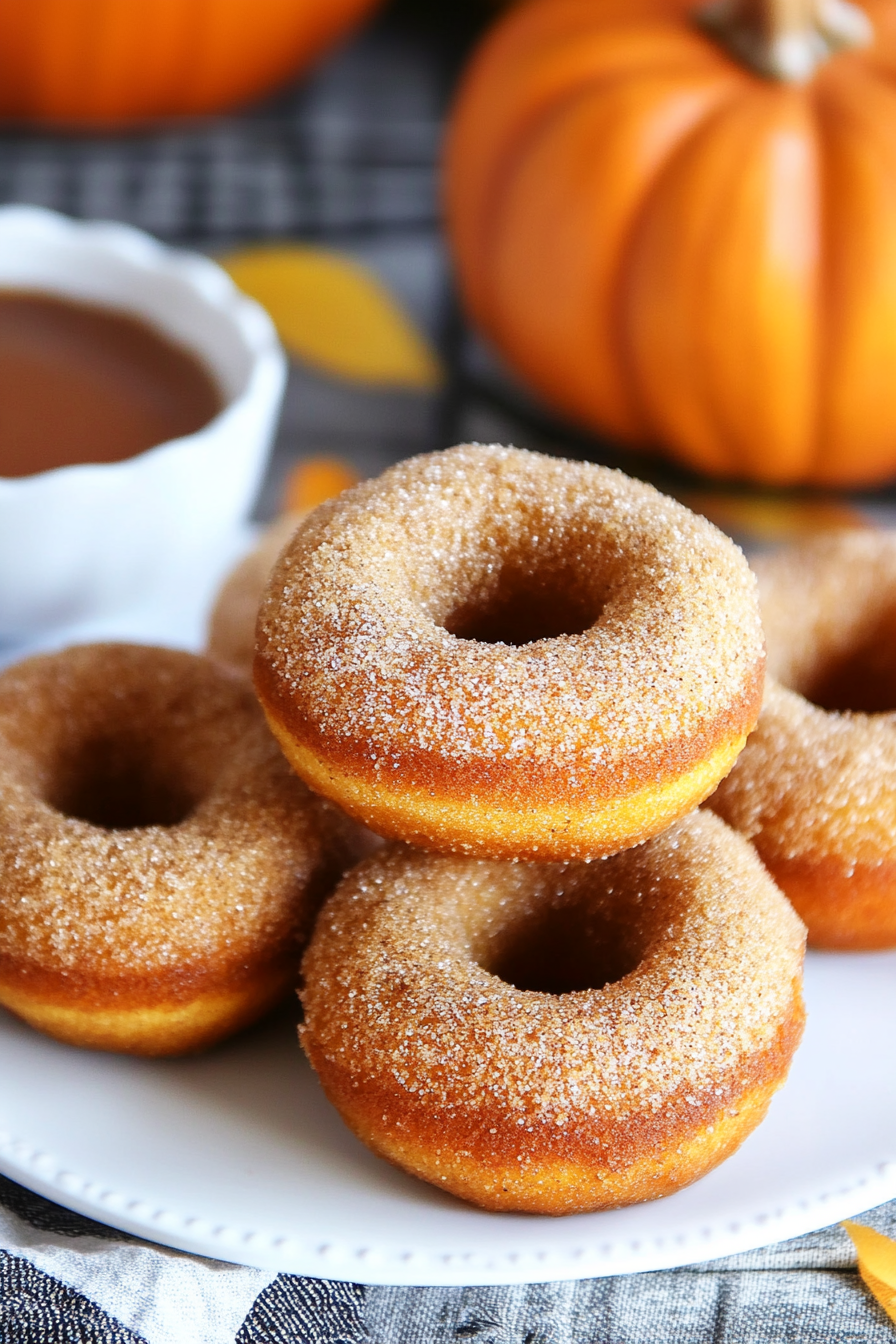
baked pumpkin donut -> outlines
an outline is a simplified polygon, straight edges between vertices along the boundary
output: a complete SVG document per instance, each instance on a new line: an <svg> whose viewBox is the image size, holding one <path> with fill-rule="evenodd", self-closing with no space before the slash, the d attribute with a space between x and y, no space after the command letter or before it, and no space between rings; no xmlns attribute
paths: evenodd
<svg viewBox="0 0 896 1344"><path fill-rule="evenodd" d="M254 548L239 562L228 576L217 596L210 615L207 645L208 654L229 666L251 675L255 646L255 630L260 602L273 566L283 548L302 521L304 514L288 513L278 518L265 529Z"/></svg>
<svg viewBox="0 0 896 1344"><path fill-rule="evenodd" d="M694 813L643 846L593 864L527 865L437 856L394 845L350 872L323 908L302 966L305 1017L300 1038L327 1095L359 1138L392 1163L486 1209L560 1214L616 1207L665 1195L703 1175L734 1150L763 1118L771 1097L783 1081L802 1032L803 927L746 842L709 813Z"/></svg>
<svg viewBox="0 0 896 1344"><path fill-rule="evenodd" d="M294 985L299 958L321 899L346 863L349 826L290 773L245 682L205 659L172 650L109 644L79 647L25 661L0 675L0 1003L42 1031L76 1045L150 1055L179 1053L207 1046L259 1017Z"/></svg>
<svg viewBox="0 0 896 1344"><path fill-rule="evenodd" d="M738 548L707 522L651 488L610 470L503 447L466 446L410 460L318 507L287 546L274 570L259 617L254 677L259 698L291 764L311 786L379 833L427 848L503 858L588 858L614 852L655 834L701 801L731 766L759 712L765 657L752 576Z"/></svg>
<svg viewBox="0 0 896 1344"><path fill-rule="evenodd" d="M357 475L338 459L322 457L300 461L286 480L285 512L264 529L251 552L240 561L226 579L216 599L210 616L207 649L210 655L251 675L255 642L255 630L259 605L273 566L284 546L306 515L321 503L357 482Z"/></svg>
<svg viewBox="0 0 896 1344"><path fill-rule="evenodd" d="M733 772L710 801L712 809L752 839L767 867L808 926L810 944L823 949L863 950L896 947L896 534L867 530L833 532L759 560L757 565L771 676L760 721Z"/></svg>

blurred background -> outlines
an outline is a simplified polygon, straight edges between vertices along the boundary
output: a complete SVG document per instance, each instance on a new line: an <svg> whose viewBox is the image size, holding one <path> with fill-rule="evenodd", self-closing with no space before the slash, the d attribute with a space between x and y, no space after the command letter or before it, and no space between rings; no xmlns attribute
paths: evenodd
<svg viewBox="0 0 896 1344"><path fill-rule="evenodd" d="M440 355L446 370L460 369L462 340L440 225L438 162L444 122L458 70L490 11L476 0L444 6L432 0L397 0L365 23L310 70L274 93L234 112L161 121L113 131L28 127L10 117L0 132L0 202L42 205L76 217L112 219L139 226L165 241L223 256L247 243L292 240L324 245L366 263ZM335 454L365 476L408 454L440 447L467 436L502 438L509 432L471 397L459 396L454 372L432 387L344 379L294 358L281 428L268 480L258 506L259 519L274 513L288 465L305 454Z"/></svg>
<svg viewBox="0 0 896 1344"><path fill-rule="evenodd" d="M322 34L299 77L273 73L274 93L224 93L238 110L147 118L141 114L138 89L130 119L108 115L99 56L84 31L66 33L59 0L42 0L44 31L56 23L60 52L80 43L88 54L66 88L59 56L49 57L48 101L36 110L18 88L13 59L1 75L0 202L43 205L75 217L125 220L173 244L199 249L230 264L238 281L257 279L253 248L296 243L362 263L361 289L371 277L383 290L360 296L369 309L382 299L395 309L372 316L368 339L376 343L379 320L398 324L398 353L389 365L359 370L286 333L281 312L273 312L293 360L280 432L256 515L262 521L277 512L290 466L305 456L336 455L361 475L373 474L400 457L470 439L506 442L620 466L676 494L740 538L758 544L859 516L888 515L894 497L891 483L833 493L822 483L781 488L720 482L646 451L636 453L550 409L471 328L459 299L443 228L440 163L446 123L458 78L475 47L503 7L494 0L396 0L378 8L368 0L341 0L347 34ZM280 293L277 266L262 273L258 298ZM9 7L0 14L0 47L12 22ZM140 30L119 41L140 49ZM186 60L183 87L197 87Z"/></svg>

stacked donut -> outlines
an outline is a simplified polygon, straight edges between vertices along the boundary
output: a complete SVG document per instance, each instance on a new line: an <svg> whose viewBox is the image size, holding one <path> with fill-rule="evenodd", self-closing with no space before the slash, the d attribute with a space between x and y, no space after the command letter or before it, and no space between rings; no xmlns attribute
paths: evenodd
<svg viewBox="0 0 896 1344"><path fill-rule="evenodd" d="M768 639L770 675L760 722L738 764L711 801L715 811L752 840L765 864L807 925L810 944L823 949L860 951L896 947L896 665L896 535L869 529L830 532L757 562L763 619Z"/></svg>
<svg viewBox="0 0 896 1344"><path fill-rule="evenodd" d="M374 1150L418 1176L487 1208L557 1213L608 1208L669 1193L715 1166L756 1126L784 1078L802 1030L803 927L747 843L699 805L731 767L760 712L764 658L754 581L739 551L710 525L652 489L609 470L497 447L466 446L412 460L318 508L288 544L272 575L259 618L254 681L269 723L295 770L312 788L393 842L351 871L324 907L303 963L303 1044L326 1092L353 1130Z"/></svg>
<svg viewBox="0 0 896 1344"><path fill-rule="evenodd" d="M393 1162L483 1207L559 1213L616 1206L670 1192L712 1168L753 1129L785 1075L802 1029L802 927L745 842L698 806L730 768L760 712L764 658L753 581L739 552L708 524L651 489L606 470L501 448L464 447L409 462L319 508L286 546L260 616L255 683L270 725L306 786L289 771L244 680L210 660L168 650L104 644L32 659L0 676L0 1003L64 1042L146 1055L198 1050L256 1019L290 988L321 901L359 852L358 831L345 812L394 842L352 870L325 906L303 964L304 1044L328 1094L360 1137Z"/></svg>

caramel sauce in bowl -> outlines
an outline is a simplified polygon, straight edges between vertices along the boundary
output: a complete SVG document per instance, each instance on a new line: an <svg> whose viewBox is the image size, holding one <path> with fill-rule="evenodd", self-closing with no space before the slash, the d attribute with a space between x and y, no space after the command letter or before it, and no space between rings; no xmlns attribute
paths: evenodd
<svg viewBox="0 0 896 1344"><path fill-rule="evenodd" d="M0 477L19 477L79 463L109 463L129 458L167 440L198 432L222 409L222 396L210 371L195 354L131 314L47 294L0 289Z"/></svg>
<svg viewBox="0 0 896 1344"><path fill-rule="evenodd" d="M37 649L104 637L157 641L170 629L170 605L176 600L184 610L182 644L201 643L203 610L222 572L232 561L266 464L285 381L286 362L269 319L210 259L165 247L137 230L114 224L75 222L43 209L14 206L0 209L0 663Z"/></svg>

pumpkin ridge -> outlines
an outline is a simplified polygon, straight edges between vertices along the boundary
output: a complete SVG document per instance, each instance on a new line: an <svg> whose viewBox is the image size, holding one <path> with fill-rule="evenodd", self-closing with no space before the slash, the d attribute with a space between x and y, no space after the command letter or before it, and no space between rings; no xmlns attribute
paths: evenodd
<svg viewBox="0 0 896 1344"><path fill-rule="evenodd" d="M720 92L718 103L693 122L671 148L669 153L650 178L645 181L640 200L629 218L629 226L618 254L609 306L613 324L620 335L617 352L620 374L624 381L628 397L649 437L653 438L651 419L637 373L631 342L628 338L628 325L626 317L626 294L633 264L633 254L643 221L650 209L651 198L667 172L672 172L678 156L686 153L691 142L702 133L707 124L725 111L741 94L733 85L727 97Z"/></svg>
<svg viewBox="0 0 896 1344"><path fill-rule="evenodd" d="M887 0L717 0L718 39L699 32L682 0L531 0L496 26L505 36L481 66L478 86L462 88L456 117L460 126L449 166L450 223L461 287L469 307L512 367L558 411L619 441L638 436L699 471L775 484L867 487L896 471L896 97L896 4ZM594 37L605 52L577 64L561 54L546 75L540 61L558 36L586 47ZM718 43L734 38L748 69ZM513 46L521 58L500 64L500 52ZM663 116L683 123L664 135ZM706 105L687 109L686 98L701 96Z"/></svg>
<svg viewBox="0 0 896 1344"><path fill-rule="evenodd" d="M614 433L626 439L642 437L645 424L631 389L626 365L619 357L618 340L614 340L611 297L618 272L619 254L655 177L663 168L670 147L704 118L708 103L727 96L728 82L648 79L642 87L664 87L665 99L642 98L626 78L615 78L583 105L577 122L568 115L556 125L553 140L566 134L581 146L585 160L609 129L615 148L603 141L603 147L612 162L638 160L638 168L620 183L614 183L614 171L595 168L587 180L588 209L582 218L599 220L599 249L590 255L590 282L585 286L564 284L565 263L555 264L555 304L568 304L568 320L574 321L579 340L579 359L556 372L556 389L574 414L582 414L592 402L601 404L603 419ZM520 368L532 374L532 360L514 337L512 320L500 333ZM559 164L560 180L569 190L586 192L573 162ZM505 317L512 315L517 298L505 292L500 308ZM566 238L573 260L582 247L582 236ZM595 305L582 301L595 288L607 298ZM506 258L496 256L496 285L500 285ZM538 218L537 214L526 227L535 248ZM502 254L512 246L512 236L502 230ZM543 146L529 141L532 154L549 148L547 137ZM600 200L609 189L609 210L602 210ZM642 146L650 146L642 162ZM541 339L549 341L548 330ZM642 114L633 113L633 104Z"/></svg>
<svg viewBox="0 0 896 1344"><path fill-rule="evenodd" d="M557 375L563 383L562 398L573 414L581 416L593 398L601 398L605 420L615 434L631 439L643 433L643 419L638 412L638 402L630 395L626 398L627 371L613 346L606 323L595 330L596 315L591 304L587 316L579 303L580 286L575 287L575 297L563 283L564 263L562 255L555 265L555 277L564 293L578 315L578 325L582 335L581 351L596 350L599 367L613 370L596 386L580 365L570 364ZM495 339L510 355L513 363L538 385L537 359L515 339L514 307L527 299L525 290L508 293L503 282L508 252L521 237L531 240L523 246L537 247L532 221L522 236L512 225L520 213L513 208L516 191L525 194L525 181L519 168L508 177L499 210L492 213L491 253L492 293L496 317L490 329ZM621 114L622 100L638 102L638 93L632 93L632 80L618 74L569 103L557 108L538 136L530 135L526 143L525 169L535 154L550 152L550 139L562 138L572 125L577 142L585 146L586 129L592 142L610 126L631 127L632 118ZM710 80L681 79L668 92L661 109L640 124L634 141L656 142L656 121L661 121L666 139L685 137L705 115L707 103L728 97L729 80L717 77ZM621 243L624 248L632 218L631 201L617 195L601 232L604 243L604 262L592 276L596 283L613 286ZM664 162L669 145L658 146L657 161L641 165L632 182L635 214ZM589 195L599 196L599 180L589 177ZM551 339L543 324L538 339L542 346ZM645 109L652 113L656 104L649 98L641 100ZM571 180L568 168L563 174L563 181ZM609 383L615 389L609 400Z"/></svg>
<svg viewBox="0 0 896 1344"><path fill-rule="evenodd" d="M818 125L820 172L820 195L823 203L819 242L819 284L818 315L820 323L820 335L816 376L816 419L812 465L817 474L822 474L821 462L825 456L824 406L827 396L826 389L833 372L834 357L833 353L834 333L832 326L833 303L832 246L830 216L828 206L831 199L830 168L827 140L824 131L824 124L827 116L831 84L830 73L833 67L829 65L812 90L812 103Z"/></svg>
<svg viewBox="0 0 896 1344"><path fill-rule="evenodd" d="M651 190L643 197L637 217L633 219L618 267L614 305L617 329L620 333L620 347L645 425L653 443L661 446L664 436L657 424L635 350L634 328L636 324L631 312L631 293L636 288L640 266L638 257L644 233L650 228L650 216L657 199L688 157L699 149L699 143L751 93L750 89L735 88L729 97L724 99L679 142L651 183ZM702 450L694 454L688 451L687 460L690 468L725 475L731 474L726 450L719 447L719 427L714 400L711 407L704 405L700 410L712 424ZM735 175L739 169L738 155L731 153L730 174ZM725 209L723 192L718 194L716 211ZM693 402L699 402L705 399L698 394L691 397ZM704 229L710 236L716 231L711 226ZM692 363L703 367L692 354ZM703 248L704 259L709 249Z"/></svg>
<svg viewBox="0 0 896 1344"><path fill-rule="evenodd" d="M896 249L890 241L896 226L896 92L893 81L876 73L870 82L864 69L860 81L850 78L852 71L833 71L816 92L820 118L825 122L824 147L830 182L824 214L830 236L826 257L829 300L825 360L821 376L825 434L820 434L815 467L818 480L829 485L862 484L876 480L892 465L892 441L896 436L896 406L891 409L890 370L896 362ZM870 165L876 183L886 183L884 192L866 198L866 209L857 213L866 226L862 235L840 222L844 213L853 214L853 191L843 192L844 171L861 172L864 160L866 182ZM873 293L871 317L877 332L870 355L867 335L862 352L862 317L855 303L838 302L838 291L850 297L867 291ZM843 412L843 397L854 396L865 375L879 367L883 376L876 388L863 387L863 409L868 408L857 434L854 415ZM860 288L855 282L855 265L868 262L870 276ZM890 252L889 262L873 245L876 236ZM870 260L876 253L878 261L873 271ZM853 279L843 284L851 269Z"/></svg>
<svg viewBox="0 0 896 1344"><path fill-rule="evenodd" d="M811 254L802 245L797 249L801 256L814 256L814 263L800 307L805 317L804 334L814 349L810 350L807 360L810 388L807 392L800 428L785 460L779 465L777 479L789 482L803 475L813 460L816 444L818 417L818 374L821 343L817 321L822 282L819 228ZM754 432L751 423L742 416L725 414L732 401L730 386L723 387L716 381L706 383L705 396L717 426L718 441L726 445L734 467L727 472L748 480L761 470L769 452L768 443ZM805 107L803 94L793 97L788 84L765 85L769 101L764 120L765 131L754 110L747 129L747 139L758 141L761 134L770 141L782 127L781 108L789 105L797 113ZM822 199L820 162L822 157L817 124L810 107L805 112L801 136L795 137L793 124L786 126L787 135L808 149L807 161L810 175L814 180L816 202ZM780 188L770 181L767 192L766 211L773 210ZM708 326L704 323L700 325L705 345L711 340ZM767 345L766 337L759 335L760 352ZM718 223L713 231L717 238L723 235ZM796 393L792 387L786 400L791 403ZM793 379L796 389L807 379ZM787 177L793 177L794 169L792 164ZM724 241L719 245L722 252L726 251ZM726 193L726 206L732 197Z"/></svg>
<svg viewBox="0 0 896 1344"><path fill-rule="evenodd" d="M483 324L487 326L488 292L494 249L489 240L489 223L502 208L505 183L512 177L528 143L538 137L554 117L571 108L580 97L597 96L606 82L650 77L666 69L686 71L687 62L680 51L671 58L661 53L650 53L647 61L634 69L624 62L624 52L616 56L619 66L608 64L607 45L616 36L634 47L647 36L656 35L657 43L684 35L660 15L633 27L622 22L604 25L585 50L579 44L570 56L568 41L557 42L551 59L562 75L571 58L574 63L573 82L541 76L546 91L534 100L530 92L508 113L499 98L498 108L487 80L490 53L487 49L476 61L457 100L445 152L445 206L458 249L468 256L460 277L469 306ZM461 155L457 142L466 143L468 130L459 111L467 104L472 109L471 124L489 123L495 111L503 120L494 151L485 153L485 166L472 210L465 190L463 202L455 200L452 183L462 175L454 160ZM696 28L685 36L695 73L715 74L719 63L711 45ZM505 81L514 88L520 70L514 70L515 77ZM739 73L732 62L732 73Z"/></svg>

